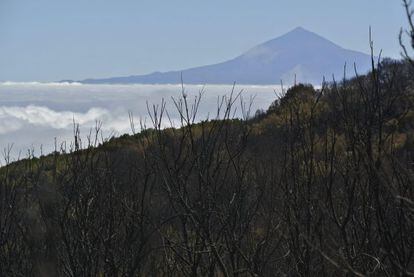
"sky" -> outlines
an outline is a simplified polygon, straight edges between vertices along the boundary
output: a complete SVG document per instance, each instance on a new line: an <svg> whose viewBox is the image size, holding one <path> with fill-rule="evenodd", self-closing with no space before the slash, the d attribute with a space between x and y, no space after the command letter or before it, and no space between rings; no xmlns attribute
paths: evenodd
<svg viewBox="0 0 414 277"><path fill-rule="evenodd" d="M37 81L48 82L66 79L77 80L149 73L155 71L177 70L224 61L234 57L256 45L279 36L299 26L314 32L346 48L368 53L368 28L372 27L374 40L377 50L383 49L383 56L400 58L398 35L400 28L407 25L400 0L286 0L282 1L270 0L211 0L207 1L191 0L9 0L0 0L0 81Z"/></svg>

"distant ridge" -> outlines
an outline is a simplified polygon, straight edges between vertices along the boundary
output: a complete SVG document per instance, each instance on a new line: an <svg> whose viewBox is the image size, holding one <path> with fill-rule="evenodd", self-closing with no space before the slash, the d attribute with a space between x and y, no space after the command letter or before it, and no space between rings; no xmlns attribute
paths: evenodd
<svg viewBox="0 0 414 277"><path fill-rule="evenodd" d="M234 82L241 84L254 84L258 85L277 84L282 80L288 84L293 84L296 75L297 82L316 84L321 84L324 76L330 80L334 74L338 78L342 78L345 63L349 65L346 74L350 77L354 76L353 64L355 63L360 73L366 73L370 67L370 56L360 52L345 49L338 45L316 34L301 27L299 27L277 38L268 41L253 48L233 59L221 63L182 70L163 72L156 72L145 75L135 75L124 77L117 77L101 79L87 79L79 82L87 84L132 84L136 83L147 84L176 84L181 82L181 73L186 84L230 84Z"/></svg>

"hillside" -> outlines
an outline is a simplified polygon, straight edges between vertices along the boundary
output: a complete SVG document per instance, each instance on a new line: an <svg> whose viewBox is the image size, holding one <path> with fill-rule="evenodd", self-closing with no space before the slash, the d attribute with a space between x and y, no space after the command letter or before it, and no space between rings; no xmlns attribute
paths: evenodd
<svg viewBox="0 0 414 277"><path fill-rule="evenodd" d="M414 250L413 246L414 214L413 166L414 148L413 69L406 63L386 61L372 73L340 84L331 84L316 91L311 85L298 85L291 88L266 111L244 120L231 118L235 98L222 104L223 118L192 124L193 110L184 98L178 107L184 116L181 128L160 129L163 110L152 113L153 128L134 135L126 135L83 150L76 149L80 141L75 137L75 152L57 153L38 159L24 160L0 169L0 276L162 276L291 276L408 275L414 271Z"/></svg>
<svg viewBox="0 0 414 277"><path fill-rule="evenodd" d="M106 83L127 84L135 83L148 84L174 84L181 83L181 73L186 84L231 84L235 82L239 84L279 84L281 79L288 84L293 84L296 76L298 82L320 85L324 76L330 80L334 75L342 79L344 64L348 64L347 76L355 76L353 65L356 64L360 74L366 73L371 67L369 55L354 51L345 49L314 33L299 27L284 35L266 42L255 47L235 58L218 64L210 65L175 71L165 72L155 72L151 74L134 76L99 79L87 79L79 82L91 84L102 84Z"/></svg>

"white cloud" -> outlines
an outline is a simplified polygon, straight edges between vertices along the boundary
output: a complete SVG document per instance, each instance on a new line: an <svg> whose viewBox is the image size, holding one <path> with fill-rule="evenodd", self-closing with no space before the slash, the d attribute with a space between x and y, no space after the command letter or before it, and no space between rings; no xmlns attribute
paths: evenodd
<svg viewBox="0 0 414 277"><path fill-rule="evenodd" d="M147 126L151 125L147 115L147 105L158 104L164 99L167 103L166 107L173 122L178 122L178 116L171 99L181 97L181 85L87 85L63 83L8 83L0 83L0 151L8 145L14 143L14 149L13 155L17 157L20 152L25 153L27 149L33 147L38 150L43 145L43 153L47 153L53 150L55 136L58 141L71 141L73 134L73 119L80 125L82 134L87 134L95 125L97 120L102 122L102 131L107 135L114 133L119 135L130 131L128 112L133 112L136 124L140 124L138 119L147 117ZM204 119L210 114L210 118L215 116L218 98L231 92L232 87L227 85L207 85L200 106L198 119ZM252 113L257 109L266 109L275 98L274 88L279 91L279 87L265 86L236 86L236 92L243 90L243 99L248 100L251 96L255 96ZM203 87L199 85L189 85L184 88L191 103L194 98ZM166 120L164 126L170 124Z"/></svg>
<svg viewBox="0 0 414 277"><path fill-rule="evenodd" d="M45 126L56 129L61 129L71 127L74 121L82 125L88 125L92 123L96 120L110 117L109 111L99 108L92 108L85 113L76 113L68 111L64 111L58 112L45 107L30 105L23 107L12 107L0 106L0 119L3 123L0 127L0 134L4 134L8 132L17 130L28 124L35 126Z"/></svg>

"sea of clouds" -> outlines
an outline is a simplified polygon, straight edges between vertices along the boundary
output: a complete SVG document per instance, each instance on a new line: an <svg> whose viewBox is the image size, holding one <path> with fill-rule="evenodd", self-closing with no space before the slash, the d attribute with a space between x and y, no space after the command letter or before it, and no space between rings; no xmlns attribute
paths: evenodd
<svg viewBox="0 0 414 277"><path fill-rule="evenodd" d="M26 157L30 153L37 156L49 153L54 150L56 144L59 146L66 141L68 146L73 139L74 122L80 126L81 135L86 136L100 121L103 137L119 136L125 133L131 133L131 129L129 117L131 112L135 122L143 122L151 128L151 122L148 116L148 106L151 110L153 105L160 105L164 100L166 104L166 108L173 124L179 122L179 115L175 108L173 99L179 99L182 95L182 85L85 85L77 83L21 83L5 82L0 84L0 150L11 149L10 153L12 160ZM234 91L231 85L184 85L184 91L187 99L191 104L202 90L203 91L197 118L196 120L203 120L207 118L215 118L217 114L217 106L225 96L229 98L233 90L233 96L240 94L244 103L248 105L252 99L251 116L259 109L267 109L281 91L280 86L235 86ZM241 117L241 103L239 98L234 102L235 116ZM164 124L169 125L169 121L165 119Z"/></svg>

